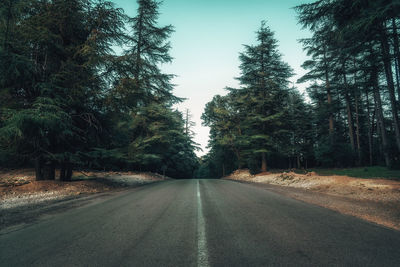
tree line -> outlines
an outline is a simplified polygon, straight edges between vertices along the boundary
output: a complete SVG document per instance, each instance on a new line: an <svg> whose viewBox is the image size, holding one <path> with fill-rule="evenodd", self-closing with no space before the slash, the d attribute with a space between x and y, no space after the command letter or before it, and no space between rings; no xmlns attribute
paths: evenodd
<svg viewBox="0 0 400 267"><path fill-rule="evenodd" d="M311 37L300 40L309 58L302 66L308 72L296 82L307 83L307 95L301 95L288 80L293 74L288 65L282 61L273 33L264 23L256 33L257 41L256 45L246 45L239 58L241 74L238 78L241 87L237 89L229 88L226 96L216 96L206 106L203 116L203 124L211 128L209 145L210 151L202 160L199 176L222 176L236 169L247 167L254 173L272 168L344 167L374 165L383 165L394 168L400 166L400 137L399 112L400 90L400 52L399 48L400 2L392 0L321 0L308 4L303 4L295 7L299 23L312 33Z"/></svg>
<svg viewBox="0 0 400 267"><path fill-rule="evenodd" d="M55 179L55 168L60 169L59 180L71 180L73 168L119 169L160 172L173 177L191 177L198 163L195 153L197 146L192 139L190 116L174 109L173 105L184 100L173 94L172 74L163 73L159 66L171 62L169 37L173 32L172 25L158 26L159 3L153 0L139 0L136 17L130 17L110 1L94 0L2 0L0 6L0 165L4 167L35 166L37 180Z"/></svg>

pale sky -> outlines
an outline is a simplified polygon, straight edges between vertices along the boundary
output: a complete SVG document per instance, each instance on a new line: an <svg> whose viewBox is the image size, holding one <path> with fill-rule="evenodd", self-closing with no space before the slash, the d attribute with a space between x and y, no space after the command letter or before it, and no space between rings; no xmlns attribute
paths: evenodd
<svg viewBox="0 0 400 267"><path fill-rule="evenodd" d="M279 50L283 56L283 60L291 66L296 74L292 79L293 83L306 72L300 66L306 60L306 56L297 40L309 36L309 32L301 29L301 25L297 25L296 12L291 8L299 4L313 2L313 0L164 0L160 7L159 25L164 26L171 23L175 30L170 39L172 46L170 53L174 58L172 64L161 66L165 72L177 75L173 82L176 86L174 94L188 99L176 107L183 112L187 107L193 115L193 121L197 124L193 129L196 134L195 141L201 145L203 152L199 152L198 156L206 154L208 141L209 129L201 125L201 115L207 102L211 101L215 94L226 95L225 87L239 87L238 83L234 78L239 76L239 52L243 51L243 44L255 44L256 32L259 28L263 19L275 34L275 38L278 40ZM117 7L122 7L129 16L136 16L137 4L135 0L113 0ZM300 91L304 91L304 85L297 85Z"/></svg>

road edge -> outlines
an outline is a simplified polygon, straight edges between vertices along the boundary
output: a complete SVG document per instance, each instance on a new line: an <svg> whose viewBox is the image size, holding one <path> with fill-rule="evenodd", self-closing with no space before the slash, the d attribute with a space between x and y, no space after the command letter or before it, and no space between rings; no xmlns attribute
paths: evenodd
<svg viewBox="0 0 400 267"><path fill-rule="evenodd" d="M392 230L400 231L400 218L393 218L393 214L397 213L400 217L400 210L392 205L385 203L369 201L365 200L365 201L356 200L342 196L335 196L331 195L304 189L286 186L267 184L269 183L261 183L224 178L224 180L250 185L266 190L312 205L328 209L339 213L343 215L355 217L372 224ZM334 204L339 201L343 205L348 205L349 209L337 208ZM375 211L377 214L372 215ZM311 197L306 197L307 194Z"/></svg>

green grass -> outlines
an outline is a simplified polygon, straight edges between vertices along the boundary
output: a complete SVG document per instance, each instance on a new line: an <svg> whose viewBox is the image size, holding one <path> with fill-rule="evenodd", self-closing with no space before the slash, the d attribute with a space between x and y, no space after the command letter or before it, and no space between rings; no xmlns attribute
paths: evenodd
<svg viewBox="0 0 400 267"><path fill-rule="evenodd" d="M400 180L400 170L394 170L379 166L374 166L370 167L347 168L333 169L312 169L308 171L313 171L320 175L344 175L352 177L363 178L382 178Z"/></svg>

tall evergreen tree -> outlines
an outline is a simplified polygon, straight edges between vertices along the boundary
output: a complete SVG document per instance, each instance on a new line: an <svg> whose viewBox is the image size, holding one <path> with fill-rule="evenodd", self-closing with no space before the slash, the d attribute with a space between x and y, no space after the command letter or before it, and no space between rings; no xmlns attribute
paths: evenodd
<svg viewBox="0 0 400 267"><path fill-rule="evenodd" d="M326 72L331 78L330 86L335 106L330 111L338 120L338 124L334 128L336 132L335 139L339 142L333 147L338 147L339 143L344 141L351 147L354 157L359 165L364 163L367 157L363 157L363 151L368 151L368 164L373 164L375 154L382 156L386 165L391 166L399 153L399 126L395 90L395 77L399 67L396 63L396 49L393 45L398 39L396 21L392 19L399 13L399 2L390 0L374 1L366 1L324 0L298 6L299 21L313 32L313 37L304 43L305 47L312 59L303 65L311 71L299 81L307 80L316 82L314 88L321 85L321 79L314 74L324 69L315 64L315 57L318 53L318 44L326 43L325 47L331 56L328 60L330 67ZM375 153L373 149L375 140L378 141L381 152ZM347 137L342 130L343 122L348 126ZM316 94L309 94L317 104L322 102L316 98ZM385 114L391 114L392 121L388 124ZM393 150L392 139L398 148ZM383 101L389 98L389 106ZM332 157L332 162L340 162ZM317 143L323 140L322 134ZM326 159L330 155L321 155ZM371 97L374 101L372 108ZM373 127L376 121L377 127ZM390 123L393 127L388 127ZM338 153L328 153L334 155Z"/></svg>
<svg viewBox="0 0 400 267"><path fill-rule="evenodd" d="M260 171L267 171L267 159L277 155L282 158L289 159L294 157L298 162L306 157L311 145L302 139L307 137L288 123L296 105L303 105L303 99L296 95L289 101L290 92L288 85L292 72L289 66L281 60L281 56L277 49L277 42L274 38L272 31L263 23L257 33L257 44L252 46L246 45L240 56L241 66L241 75L238 79L242 85L240 89L227 88L229 93L225 96L215 96L212 101L208 103L202 116L203 124L210 127L209 155L205 159L202 164L208 168L211 175L216 176L223 176L237 168L248 167L254 173ZM200 172L205 172L203 166ZM298 119L302 117L298 113ZM309 119L305 115L304 120Z"/></svg>
<svg viewBox="0 0 400 267"><path fill-rule="evenodd" d="M1 78L1 90L9 95L13 101L3 106L9 108L4 119L3 145L8 149L14 148L22 156L35 159L37 179L54 179L54 169L56 164L61 166L60 179L70 180L72 173L72 162L80 163L78 154L89 150L94 144L88 141L101 127L98 120L99 104L103 82L98 73L105 61L105 55L111 51L111 45L117 43L122 32L123 18L121 10L115 9L110 2L99 2L76 0L70 1L61 0L57 1L40 1L18 2L22 6L15 6L21 14L10 28L9 35L16 38L9 41L9 55L11 55L11 64L1 66L10 74ZM38 131L29 131L28 125ZM59 115L65 118L61 124ZM33 141L35 145L25 146Z"/></svg>
<svg viewBox="0 0 400 267"><path fill-rule="evenodd" d="M292 71L288 65L282 61L281 56L277 49L277 42L273 36L273 32L262 22L261 28L257 31L257 45L252 46L246 45L245 52L240 54L241 66L240 64L241 75L238 79L243 87L241 90L245 90L248 95L248 115L247 120L252 130L247 133L248 138L252 141L251 149L253 153L261 155L261 171L267 171L267 153L274 149L275 140L283 129L282 124L284 113L284 104L287 94L288 78L292 76Z"/></svg>
<svg viewBox="0 0 400 267"><path fill-rule="evenodd" d="M173 31L172 25L161 27L157 26L159 3L152 0L138 0L137 15L128 21L133 33L128 37L128 46L121 57L116 60L117 65L116 76L111 98L113 102L118 103L116 109L124 114L124 123L120 125L129 129L127 136L129 143L127 151L122 145L121 150L125 153L130 166L141 169L154 170L178 177L182 175L192 176L194 166L198 163L194 152L196 145L192 140L193 136L187 134L189 125L185 128L182 114L172 109L172 105L183 100L173 95L172 91L174 86L170 81L175 75L163 73L160 68L160 64L169 63L173 60L169 54L170 46L168 39ZM180 175L178 169L183 171Z"/></svg>
<svg viewBox="0 0 400 267"><path fill-rule="evenodd" d="M121 85L117 88L122 89L123 98L131 101L127 105L131 108L146 105L152 102L173 104L182 101L172 94L173 86L171 80L175 75L162 73L160 69L160 64L169 63L173 60L169 54L170 46L168 39L173 31L173 27L170 25L160 27L156 24L159 16L159 3L153 0L137 0L138 6L137 15L130 19L129 23L132 30L132 34L129 38L128 48L121 59L121 68L119 72L121 77L120 81Z"/></svg>

